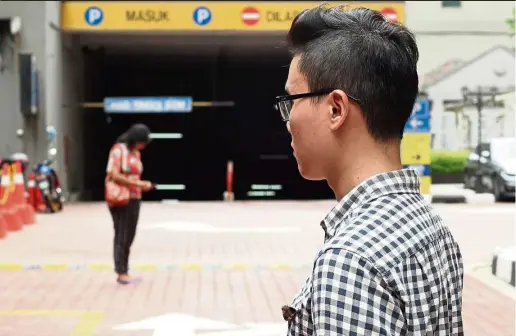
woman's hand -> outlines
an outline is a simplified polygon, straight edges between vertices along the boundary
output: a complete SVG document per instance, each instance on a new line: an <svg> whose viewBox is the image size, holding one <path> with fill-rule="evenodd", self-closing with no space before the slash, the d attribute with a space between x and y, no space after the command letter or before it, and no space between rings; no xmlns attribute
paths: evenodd
<svg viewBox="0 0 516 336"><path fill-rule="evenodd" d="M146 191L145 192L150 190L153 189L153 184L149 181L140 181L139 186L142 190L142 191Z"/></svg>

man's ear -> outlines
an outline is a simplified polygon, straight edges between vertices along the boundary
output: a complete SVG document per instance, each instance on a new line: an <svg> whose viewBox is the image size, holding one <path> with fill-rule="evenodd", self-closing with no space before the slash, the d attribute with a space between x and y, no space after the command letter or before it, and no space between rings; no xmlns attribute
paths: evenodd
<svg viewBox="0 0 516 336"><path fill-rule="evenodd" d="M348 116L349 108L349 101L347 95L341 90L333 90L328 96L328 105L330 122L330 126L331 130L336 130L340 128L343 124Z"/></svg>

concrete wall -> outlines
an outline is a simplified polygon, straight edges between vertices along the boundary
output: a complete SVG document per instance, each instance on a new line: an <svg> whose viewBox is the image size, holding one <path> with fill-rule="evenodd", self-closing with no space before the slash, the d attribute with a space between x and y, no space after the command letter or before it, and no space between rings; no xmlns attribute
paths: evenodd
<svg viewBox="0 0 516 336"><path fill-rule="evenodd" d="M407 1L405 6L406 14L406 25L416 34L420 53L420 60L418 66L420 77L452 59L457 58L466 61L497 45L503 45L509 47L514 47L514 39L507 34L509 30L505 20L511 16L514 2L510 1L461 1L461 8L446 8L441 6L441 1Z"/></svg>
<svg viewBox="0 0 516 336"><path fill-rule="evenodd" d="M84 190L83 182L84 184L83 176L85 168L83 150L83 122L82 113L88 113L77 106L77 103L84 101L84 58L81 52L77 36L68 36L64 35L62 39L62 74L63 82L61 99L65 106L61 110L61 124L63 131L61 141L67 141L67 145L62 144L63 150L63 172L67 177L67 189L71 194L71 198L79 197L79 193ZM64 161L65 150L67 150L68 163Z"/></svg>
<svg viewBox="0 0 516 336"><path fill-rule="evenodd" d="M48 144L45 131L46 125L54 125L58 132L57 144L58 154L55 167L62 180L64 190L80 188L81 170L82 163L80 157L82 147L80 143L81 139L79 111L74 107L66 109L62 107L63 102L76 103L80 97L80 83L73 81L80 80L81 60L78 48L71 38L63 44L59 28L60 20L60 1L0 1L0 17L5 18L19 16L22 20L19 49L20 52L32 52L36 58L39 80L39 114L26 119L20 114L18 72L11 43L4 41L0 46L2 56L5 60L6 68L0 75L0 155L6 156L15 151L22 151L28 154L32 164L47 157ZM69 167L65 167L64 136L69 137ZM24 136L20 139L15 133L18 128L24 128ZM73 177L69 179L68 172L73 173Z"/></svg>
<svg viewBox="0 0 516 336"><path fill-rule="evenodd" d="M4 38L1 46L0 46L5 67L4 72L0 74L0 100L2 109L0 123L0 154L5 157L15 151L24 151L32 158L40 158L43 151L45 122L45 88L40 85L40 97L41 107L40 114L29 120L24 120L20 113L18 65L15 58L14 45ZM45 2L34 2L24 1L16 2L0 1L0 15L3 19L18 15L22 20L22 29L20 43L20 52L34 52L40 76L40 84L44 84L45 62L45 15L41 15L45 10ZM22 140L16 136L17 128L25 128L25 134Z"/></svg>

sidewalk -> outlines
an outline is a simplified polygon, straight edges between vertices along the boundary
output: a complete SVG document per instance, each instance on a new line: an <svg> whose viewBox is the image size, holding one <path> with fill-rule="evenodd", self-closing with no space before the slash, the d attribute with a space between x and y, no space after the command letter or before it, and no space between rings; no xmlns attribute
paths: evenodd
<svg viewBox="0 0 516 336"><path fill-rule="evenodd" d="M250 323L273 324L276 331L268 336L285 336L279 332L284 323L281 317L281 306L290 302L310 269L294 271L253 271L241 272L213 271L197 272L193 271L143 272L144 281L138 285L124 288L115 285L112 272L74 271L52 272L27 271L23 272L0 272L0 288L10 289L0 292L0 336L65 336L74 331L81 336L152 335L149 331L137 330L138 326L126 331L113 331L117 326L167 314L182 314L242 326ZM464 317L466 336L514 336L514 301L489 288L471 276L466 276L464 294ZM170 321L174 322L174 316L167 316ZM154 325L157 329L163 322Z"/></svg>
<svg viewBox="0 0 516 336"><path fill-rule="evenodd" d="M317 223L334 202L266 202L260 203L181 203L174 205L147 203L142 207L140 227L133 250L132 264L135 275L144 277L142 283L125 287L117 286L111 268L111 250L112 228L105 204L69 205L62 214L39 217L37 224L0 242L0 336L154 336L157 329L166 334L217 336L285 336L285 324L281 316L281 306L290 302L310 271L310 263L324 236ZM463 301L466 336L514 336L514 301L511 297L493 289L469 273L465 277L465 285ZM513 217L507 211L487 216L494 219L493 230L485 232L481 213L468 214L468 205L436 205L459 238L478 237L500 242L498 234L506 237ZM480 249L476 238L463 245L464 260L469 264L478 262L491 248ZM28 266L47 264L42 268L33 267L17 268L17 264ZM86 265L80 269L72 268L78 265Z"/></svg>
<svg viewBox="0 0 516 336"><path fill-rule="evenodd" d="M432 184L431 189L432 199L432 203L464 203L489 204L494 203L494 196L491 194L476 194L473 190L465 189L462 184Z"/></svg>

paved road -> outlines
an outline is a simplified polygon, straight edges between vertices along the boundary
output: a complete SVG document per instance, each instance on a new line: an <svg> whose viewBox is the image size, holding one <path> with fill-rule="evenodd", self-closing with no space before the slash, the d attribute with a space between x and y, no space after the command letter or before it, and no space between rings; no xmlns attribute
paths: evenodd
<svg viewBox="0 0 516 336"><path fill-rule="evenodd" d="M85 204L69 205L63 214L39 216L37 224L0 241L0 336L60 336L197 335L188 328L195 324L200 335L283 335L280 307L289 302L304 280L323 235L318 223L332 206L332 202L271 202L267 203L211 203L145 204L132 256L133 272L144 277L142 283L122 288L114 284L115 277L110 270L112 227L107 209L101 204ZM461 244L468 273L465 283L464 301L467 335L514 335L514 300L503 285L490 279L484 265L490 262L492 252L496 247L514 244L514 205L435 205ZM164 328L165 334L154 333L156 328ZM34 270L18 270L24 267Z"/></svg>

